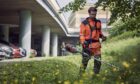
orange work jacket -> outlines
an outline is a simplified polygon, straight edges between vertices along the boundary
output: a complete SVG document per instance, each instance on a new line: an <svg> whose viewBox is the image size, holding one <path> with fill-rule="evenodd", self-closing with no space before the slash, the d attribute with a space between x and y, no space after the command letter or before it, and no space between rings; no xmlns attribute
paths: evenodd
<svg viewBox="0 0 140 84"><path fill-rule="evenodd" d="M95 40L98 42L94 42L91 44L93 48L100 47L101 46L99 42L99 37L100 39L103 35L101 29L101 21L96 19L85 18L87 19L83 21L80 26L80 42L82 43L86 40L93 39L91 40ZM93 28L93 30L90 29Z"/></svg>

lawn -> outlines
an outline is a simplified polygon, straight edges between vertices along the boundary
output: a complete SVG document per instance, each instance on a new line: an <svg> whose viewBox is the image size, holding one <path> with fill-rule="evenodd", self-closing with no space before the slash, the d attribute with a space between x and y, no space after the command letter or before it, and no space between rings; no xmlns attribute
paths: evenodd
<svg viewBox="0 0 140 84"><path fill-rule="evenodd" d="M104 43L102 45L102 60L110 64L112 64L116 66L117 67L112 67L105 63L102 63L101 72L99 75L94 75L93 70L93 59L90 60L87 68L85 73L80 77L79 76L79 69L81 62L81 55L77 54L69 56L57 57L51 57L45 60L33 61L25 61L19 62L7 63L0 65L0 84L26 84L30 83L35 84L137 84L139 83L140 75L140 71L139 73L140 68L138 59L140 58L140 51L139 53L140 47L140 38L135 37L137 38L129 38L127 39L110 42Z"/></svg>

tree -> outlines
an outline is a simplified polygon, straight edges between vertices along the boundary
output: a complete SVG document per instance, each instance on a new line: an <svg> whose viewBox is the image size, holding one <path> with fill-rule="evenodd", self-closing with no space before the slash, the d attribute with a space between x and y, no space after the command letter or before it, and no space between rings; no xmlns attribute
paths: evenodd
<svg viewBox="0 0 140 84"><path fill-rule="evenodd" d="M134 18L139 16L140 10L140 1L138 0L98 0L98 2L96 4L97 8L99 6L103 6L103 8L109 7L110 10L112 14L111 17L111 23L118 19L119 18L123 20L121 21L127 21L129 17L130 18Z"/></svg>
<svg viewBox="0 0 140 84"><path fill-rule="evenodd" d="M73 0L75 1L71 2L64 7L60 9L60 13L63 12L73 11L74 12L80 10L85 6L86 2L86 0Z"/></svg>
<svg viewBox="0 0 140 84"><path fill-rule="evenodd" d="M106 7L108 7L112 14L110 19L110 23L111 23L115 22L118 18L122 20L123 21L127 21L129 17L130 18L131 18L135 17L133 18L140 16L139 14L140 12L140 1L138 0L97 0L99 1L95 4L96 6L97 7L102 6L104 11ZM61 9L61 11L66 12L72 10L74 12L80 10L85 6L86 2L86 0L74 0L74 2L71 2L67 5Z"/></svg>

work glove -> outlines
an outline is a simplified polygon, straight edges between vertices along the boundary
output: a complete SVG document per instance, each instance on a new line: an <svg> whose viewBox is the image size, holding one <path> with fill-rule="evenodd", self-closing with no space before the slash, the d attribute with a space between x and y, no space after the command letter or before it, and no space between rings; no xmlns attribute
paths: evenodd
<svg viewBox="0 0 140 84"><path fill-rule="evenodd" d="M84 48L88 48L88 42L86 41L85 40L82 44L83 49Z"/></svg>
<svg viewBox="0 0 140 84"><path fill-rule="evenodd" d="M106 39L106 36L102 36L102 38L101 38L103 42L106 41L107 37Z"/></svg>
<svg viewBox="0 0 140 84"><path fill-rule="evenodd" d="M88 44L89 46L88 41L84 41L84 45L88 46Z"/></svg>

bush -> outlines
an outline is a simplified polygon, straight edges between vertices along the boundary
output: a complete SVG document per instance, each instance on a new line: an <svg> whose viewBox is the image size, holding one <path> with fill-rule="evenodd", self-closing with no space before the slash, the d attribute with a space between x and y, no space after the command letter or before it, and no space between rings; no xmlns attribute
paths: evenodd
<svg viewBox="0 0 140 84"><path fill-rule="evenodd" d="M23 62L17 62L11 63L1 64L0 69L0 84L6 83L9 84L13 83L14 84L32 84L30 83L37 84L52 84L63 83L65 81L74 81L77 77L79 68L78 70L78 67L76 65L70 62L60 60L56 59L47 59L49 60L39 61Z"/></svg>
<svg viewBox="0 0 140 84"><path fill-rule="evenodd" d="M128 31L138 31L134 33L136 33L136 34L140 33L140 29L139 31L140 25L140 17L135 18L127 19L129 20L123 23L124 22L120 21L115 24L114 24L112 29L110 29L110 37L114 37L122 34Z"/></svg>
<svg viewBox="0 0 140 84"><path fill-rule="evenodd" d="M107 39L107 42L111 42L121 40L130 38L139 37L140 36L140 32L139 34L137 30L133 30L135 31L128 31L114 37L110 38Z"/></svg>

